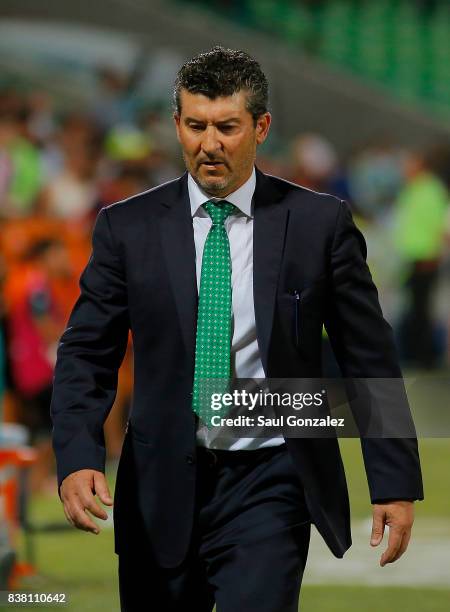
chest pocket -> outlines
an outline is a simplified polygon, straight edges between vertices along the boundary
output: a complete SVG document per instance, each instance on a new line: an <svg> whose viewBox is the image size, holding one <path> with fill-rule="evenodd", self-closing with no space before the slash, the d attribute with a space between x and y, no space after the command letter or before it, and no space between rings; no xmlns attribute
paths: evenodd
<svg viewBox="0 0 450 612"><path fill-rule="evenodd" d="M321 280L302 288L292 288L278 295L278 303L281 323L284 330L293 340L297 348L312 334L315 335L317 328L321 329L323 320L323 314L327 297L327 284L325 280Z"/></svg>

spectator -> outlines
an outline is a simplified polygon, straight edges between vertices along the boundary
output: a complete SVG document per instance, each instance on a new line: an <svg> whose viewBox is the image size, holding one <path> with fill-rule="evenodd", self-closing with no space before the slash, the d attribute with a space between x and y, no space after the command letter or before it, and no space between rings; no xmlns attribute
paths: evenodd
<svg viewBox="0 0 450 612"><path fill-rule="evenodd" d="M65 143L63 168L60 173L49 180L39 197L38 210L46 216L72 222L85 223L87 228L91 226L96 207L98 196L96 181L96 173L99 157L99 149L93 136L89 142L75 141Z"/></svg>
<svg viewBox="0 0 450 612"><path fill-rule="evenodd" d="M326 189L328 182L335 173L337 166L337 155L332 146L326 139L319 135L315 134L302 134L295 139L292 145L292 154L293 164L291 180L296 183L305 187L320 191Z"/></svg>
<svg viewBox="0 0 450 612"><path fill-rule="evenodd" d="M24 275L23 288L13 307L8 314L8 322L10 343L9 347L13 382L22 402L23 413L21 420L30 430L31 442L37 447L38 459L31 472L30 487L33 491L44 489L53 465L53 456L50 440L51 424L49 409L53 378L53 369L56 358L56 346L65 324L66 318L55 297L55 285L66 281L73 275L65 247L59 240L51 238L37 240L31 247L27 255L30 266Z"/></svg>
<svg viewBox="0 0 450 612"><path fill-rule="evenodd" d="M348 174L349 178L349 190L352 201L355 202L361 214L367 218L372 219L379 218L392 209L392 205L404 183L403 171L404 159L404 152L391 144L380 139L378 142L365 147L354 156L350 162Z"/></svg>
<svg viewBox="0 0 450 612"><path fill-rule="evenodd" d="M406 358L419 367L430 368L436 365L436 353L433 340L434 330L432 315L432 298L444 245L445 223L448 205L448 192L445 184L437 174L437 162L442 159L434 151L427 155L411 155L406 164L406 184L400 193L395 205L394 225L395 229L394 239L397 249L407 266L407 275L405 285L409 299L407 310L402 324L401 339Z"/></svg>
<svg viewBox="0 0 450 612"><path fill-rule="evenodd" d="M28 113L26 107L22 107L11 110L0 109L0 213L3 218L15 218L29 215L32 211L35 199L40 187L40 173L41 169L39 152L29 139L27 128Z"/></svg>

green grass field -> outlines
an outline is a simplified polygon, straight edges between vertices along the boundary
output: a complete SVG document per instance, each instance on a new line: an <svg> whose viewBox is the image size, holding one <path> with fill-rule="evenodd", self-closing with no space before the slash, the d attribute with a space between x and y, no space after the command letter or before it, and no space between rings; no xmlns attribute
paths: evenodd
<svg viewBox="0 0 450 612"><path fill-rule="evenodd" d="M69 602L65 609L77 611L96 611L105 610L112 612L119 610L116 571L116 557L113 551L113 529L104 529L99 536L73 530L60 533L36 535L34 539L39 575L25 580L23 586L41 592L66 592ZM387 612L397 612L402 609L412 612L443 612L449 610L450 594L450 578L448 588L373 587L353 585L305 585L302 590L301 608L302 612ZM450 463L450 439L424 440L420 444L424 476L426 501L416 504L416 531L427 528L434 523L442 525L447 521L448 529L445 537L450 537L450 492L448 471ZM350 488L353 521L370 515L367 485L364 473L358 440L342 440L341 446ZM53 520L65 521L59 500L56 496L52 498L39 497L32 501L31 517L35 523ZM36 610L36 607L21 607L22 610ZM115 474L108 474L112 486Z"/></svg>

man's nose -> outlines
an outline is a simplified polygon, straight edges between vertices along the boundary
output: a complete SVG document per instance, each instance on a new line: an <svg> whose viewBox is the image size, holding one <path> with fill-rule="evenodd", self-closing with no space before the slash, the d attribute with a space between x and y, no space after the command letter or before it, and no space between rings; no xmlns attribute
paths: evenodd
<svg viewBox="0 0 450 612"><path fill-rule="evenodd" d="M212 126L208 126L204 133L204 136L202 140L202 151L210 157L214 155L222 149L222 145L218 137L218 134L216 128Z"/></svg>

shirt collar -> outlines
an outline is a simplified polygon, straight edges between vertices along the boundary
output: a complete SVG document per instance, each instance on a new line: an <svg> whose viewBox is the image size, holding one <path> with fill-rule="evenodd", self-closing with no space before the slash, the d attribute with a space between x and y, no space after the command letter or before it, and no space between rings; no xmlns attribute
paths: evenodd
<svg viewBox="0 0 450 612"><path fill-rule="evenodd" d="M252 173L248 180L235 191L223 198L212 197L205 193L198 185L190 174L188 174L188 188L192 217L197 216L201 211L199 210L202 205L208 201L216 201L225 200L233 204L243 213L249 217L252 217L252 198L255 190L256 182L256 175L254 166Z"/></svg>

